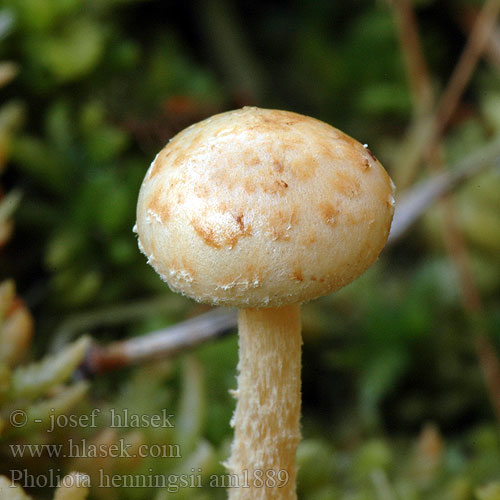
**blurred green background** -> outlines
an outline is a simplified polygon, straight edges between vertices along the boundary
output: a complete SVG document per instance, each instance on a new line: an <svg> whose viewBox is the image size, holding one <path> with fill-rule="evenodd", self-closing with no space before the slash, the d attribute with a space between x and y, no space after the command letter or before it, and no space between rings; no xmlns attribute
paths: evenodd
<svg viewBox="0 0 500 500"><path fill-rule="evenodd" d="M170 292L139 253L133 229L138 188L153 157L177 131L212 114L248 105L292 110L322 119L370 146L396 182L399 197L433 172L452 169L461 159L488 146L500 133L500 35L496 27L498 1L458 0L247 1L75 0L2 0L0 14L0 279L5 280L0 297L0 446L0 473L10 478L14 468L42 475L49 469L141 473L150 470L164 474L203 468L203 474L220 473L231 440L230 419L234 404L227 391L235 386L237 340L234 334L176 358L110 372L83 382L72 374L85 353L82 345L69 353L62 347L84 332L103 343L142 335L208 310ZM299 450L299 498L315 500L500 499L500 438L498 434L500 326L500 171L496 157L488 168L461 187L446 202L432 205L415 226L383 253L377 264L354 284L304 307L303 442ZM167 406L176 416L176 429L108 429L104 418L97 429L64 429L56 436L32 427L15 432L8 424L8 411L17 405L44 416L55 403L61 413L89 412L91 408L129 408L131 413L155 414ZM132 443L182 443L182 458L97 460L13 457L9 443L66 442L70 435L109 444L123 438ZM91 498L129 499L176 498L199 500L225 497L224 490L184 488L175 493L141 488L91 490ZM464 62L462 86L449 80L465 50L477 56ZM418 136L435 118L440 127L432 143ZM38 380L49 381L27 395L20 380ZM50 498L50 488L25 488L34 497ZM53 355L45 365L27 365L33 360ZM444 97L451 89L460 91L456 99ZM54 359L66 368L57 371Z"/></svg>

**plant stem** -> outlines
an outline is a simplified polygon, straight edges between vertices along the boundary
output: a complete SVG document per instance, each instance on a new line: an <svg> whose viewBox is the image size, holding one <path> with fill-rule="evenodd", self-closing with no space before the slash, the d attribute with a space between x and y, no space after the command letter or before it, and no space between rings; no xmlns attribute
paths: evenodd
<svg viewBox="0 0 500 500"><path fill-rule="evenodd" d="M239 477L238 487L229 488L229 500L296 500L296 475L295 454L300 439L301 375L301 343L300 305L279 308L259 309L247 309L239 311L239 361L238 390L234 393L238 401L232 423L235 433L231 456L226 465L230 473Z"/></svg>
<svg viewBox="0 0 500 500"><path fill-rule="evenodd" d="M495 31L496 22L500 8L500 0L487 0L477 17L464 49L442 94L436 105L433 113L429 116L425 113L416 113L415 123L410 129L410 135L408 139L408 144L401 159L399 176L396 180L396 184L400 189L410 185L417 173L422 159L432 162L443 133L448 125L460 101L491 35ZM403 48L406 45L401 41ZM430 81L427 86L431 88Z"/></svg>
<svg viewBox="0 0 500 500"><path fill-rule="evenodd" d="M453 192L463 184L486 169L498 165L500 160L500 135L493 140L475 151L460 162L443 170L406 190L398 197L387 245L391 245L397 241L406 233L413 223L417 220L438 200L444 196Z"/></svg>
<svg viewBox="0 0 500 500"><path fill-rule="evenodd" d="M93 375L111 370L157 359L176 356L180 352L196 346L206 341L218 338L234 330L236 326L236 311L219 308L161 330L145 335L111 343L105 346L100 346L94 342L88 353L85 362L80 368L84 374Z"/></svg>
<svg viewBox="0 0 500 500"><path fill-rule="evenodd" d="M398 31L399 39L408 74L408 82L411 89L411 94L413 99L416 116L426 116L431 112L433 103L433 93L432 82L429 73L427 62L424 55L422 45L418 31L416 16L414 10L413 3L409 0L393 0L391 3L395 13L395 20Z"/></svg>

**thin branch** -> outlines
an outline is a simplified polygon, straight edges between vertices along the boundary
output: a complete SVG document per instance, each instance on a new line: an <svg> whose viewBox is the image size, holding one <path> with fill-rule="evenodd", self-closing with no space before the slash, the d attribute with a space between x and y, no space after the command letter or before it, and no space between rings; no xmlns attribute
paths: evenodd
<svg viewBox="0 0 500 500"><path fill-rule="evenodd" d="M475 344L476 352L481 364L481 369L485 380L489 395L489 398L498 420L500 420L500 386L499 382L500 378L500 367L497 352L486 331L484 328L480 327L475 339Z"/></svg>
<svg viewBox="0 0 500 500"><path fill-rule="evenodd" d="M114 342L104 347L95 344L91 347L81 370L84 374L92 375L154 359L165 358L174 356L180 352L220 337L234 330L237 323L236 311L218 308L189 320L177 324L171 327L127 340Z"/></svg>
<svg viewBox="0 0 500 500"><path fill-rule="evenodd" d="M489 38L494 31L500 7L500 0L488 0L479 13L466 45L434 112L430 117L424 116L417 118L416 123L410 127L410 134L408 140L409 147L405 149L400 168L402 172L398 184L401 188L410 184L415 176L419 165L424 157L431 159L442 133L448 124L469 82Z"/></svg>
<svg viewBox="0 0 500 500"><path fill-rule="evenodd" d="M486 48L487 57L490 62L495 68L498 72L500 69L500 31L496 28L491 34L488 40L488 44Z"/></svg>
<svg viewBox="0 0 500 500"><path fill-rule="evenodd" d="M488 38L485 50L485 55L488 61L497 71L500 70L500 32L498 28L494 29ZM473 7L469 7L460 10L458 14L458 20L465 34L470 35L478 14L478 9Z"/></svg>
<svg viewBox="0 0 500 500"><path fill-rule="evenodd" d="M417 27L416 18L412 4L409 0L393 0L392 3L394 9L399 38L408 75L408 80L413 98L414 102L414 108L418 114L427 114L431 109L433 101L433 91L428 67L423 53L422 46Z"/></svg>
<svg viewBox="0 0 500 500"><path fill-rule="evenodd" d="M486 46L488 41L495 29L500 6L500 0L489 0L482 8L475 22L469 37L465 48L457 64L437 107L436 118L436 137L434 137L434 143L444 128L448 123L461 98L468 83Z"/></svg>
<svg viewBox="0 0 500 500"><path fill-rule="evenodd" d="M457 220L454 202L453 198L447 197L442 201L441 205L443 212L444 239L447 250L456 269L459 278L461 295L464 309L471 328L474 334L474 344L490 401L498 420L500 420L500 365L497 352L489 336L488 330L483 321L478 321L483 313L482 298L471 267L469 252L462 232Z"/></svg>
<svg viewBox="0 0 500 500"><path fill-rule="evenodd" d="M392 244L399 240L408 230L426 211L430 206L445 195L451 192L471 178L492 165L500 163L500 136L498 138L474 152L457 165L449 168L442 172L422 182L405 193L397 200L395 213L389 237L388 244Z"/></svg>
<svg viewBox="0 0 500 500"><path fill-rule="evenodd" d="M179 313L183 303L181 298L177 295L168 294L163 296L137 301L124 303L96 310L89 311L73 315L66 319L59 327L54 334L51 350L56 351L83 332L106 326L122 324L156 314L175 312Z"/></svg>
<svg viewBox="0 0 500 500"><path fill-rule="evenodd" d="M456 270L460 286L460 293L464 310L472 333L479 365L482 372L489 399L498 420L500 420L500 364L496 350L489 336L488 328L482 320L483 309L482 298L471 265L469 250L456 215L455 201L450 195L442 199L440 205L442 212L443 237L446 249ZM443 148L440 144L430 164L434 170L440 172L444 171Z"/></svg>
<svg viewBox="0 0 500 500"><path fill-rule="evenodd" d="M407 0L392 0L392 4L400 43L406 64L407 78L412 95L414 107L414 118L406 138L395 162L399 168L393 173L397 186L403 189L410 185L415 175L419 163L413 159L418 158L429 131L429 124L433 120L432 110L434 103L434 95L432 81L425 58L413 5ZM419 84L414 83L416 78Z"/></svg>
<svg viewBox="0 0 500 500"><path fill-rule="evenodd" d="M253 53L245 36L245 29L238 15L236 3L225 0L202 0L197 7L199 23L206 42L224 75L226 81L230 86L235 98L243 104L254 104L260 102L265 92L265 80L264 73L260 67L258 59Z"/></svg>

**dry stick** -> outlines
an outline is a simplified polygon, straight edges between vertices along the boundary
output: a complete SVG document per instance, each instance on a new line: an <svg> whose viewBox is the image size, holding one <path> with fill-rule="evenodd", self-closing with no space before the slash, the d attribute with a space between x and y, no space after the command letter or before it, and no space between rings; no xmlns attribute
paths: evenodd
<svg viewBox="0 0 500 500"><path fill-rule="evenodd" d="M433 104L433 91L429 74L427 63L425 59L418 34L416 17L413 9L410 0L393 0L392 3L395 13L395 17L400 43L403 49L403 56L409 77L409 84L411 88L416 112L421 115L430 112Z"/></svg>
<svg viewBox="0 0 500 500"><path fill-rule="evenodd" d="M409 184L415 176L420 162L424 156L431 157L442 133L454 112L472 75L489 38L494 31L500 5L500 0L489 0L483 7L479 14L459 60L433 114L430 118L424 117L418 120L412 129L415 135L411 139L413 146L406 156L404 167L405 175L398 183L400 187Z"/></svg>
<svg viewBox="0 0 500 500"><path fill-rule="evenodd" d="M439 141L442 130L449 121L460 100L467 85L486 46L488 40L494 31L500 7L500 0L489 0L483 7L480 12L468 39L467 43L450 79L447 87L441 97L437 110L437 128L434 139L435 142Z"/></svg>
<svg viewBox="0 0 500 500"><path fill-rule="evenodd" d="M500 420L500 365L495 348L490 339L487 330L482 322L478 321L483 311L482 299L473 273L471 269L469 252L462 232L456 217L456 211L454 200L448 196L441 201L444 226L444 237L445 245L457 271L460 284L463 306L471 323L471 327L475 330L474 335L475 346L481 369L484 377L490 400L498 420ZM430 164L437 170L443 168L440 158Z"/></svg>
<svg viewBox="0 0 500 500"><path fill-rule="evenodd" d="M493 0L486 3L478 17L470 35L463 53L457 65L447 88L442 96L433 120L433 126L430 130L429 165L434 171L442 174L444 170L443 147L441 141L445 124L449 121L475 68L477 62L486 44L494 29L500 6L499 0ZM452 197L446 197L440 202L443 211L444 243L457 271L461 286L461 294L464 308L470 320L480 318L483 307L479 291L470 267L470 260L467 247L462 233L456 218L456 212ZM500 420L500 364L494 348L482 323L475 321L475 344L480 366L484 377L490 400L498 419ZM403 42L403 48L408 47Z"/></svg>
<svg viewBox="0 0 500 500"><path fill-rule="evenodd" d="M418 184L400 196L397 201L393 220L389 237L388 244L392 244L398 241L435 201L450 193L474 176L495 164L500 166L500 136L493 141L487 144L471 154L455 166L450 167L438 174L434 175Z"/></svg>
<svg viewBox="0 0 500 500"><path fill-rule="evenodd" d="M212 54L224 73L225 80L230 86L236 100L241 101L245 104L257 103L261 101L266 88L265 75L259 64L259 58L254 55L245 36L245 30L242 22L239 18L235 4L226 0L202 0L198 6L199 20L204 41L210 48Z"/></svg>
<svg viewBox="0 0 500 500"><path fill-rule="evenodd" d="M126 323L156 314L175 313L182 313L183 301L178 299L176 295L168 294L161 296L137 301L121 303L120 304L71 315L62 322L53 335L53 340L51 344L51 351L56 352L79 334L87 332L94 329Z"/></svg>
<svg viewBox="0 0 500 500"><path fill-rule="evenodd" d="M488 40L486 51L488 58L489 62L495 67L497 71L500 69L500 31L496 28L491 34Z"/></svg>
<svg viewBox="0 0 500 500"><path fill-rule="evenodd" d="M476 349L477 349L483 364L483 371L490 381L489 386L491 389L491 398L497 403L496 408L497 416L500 411L498 407L500 404L500 384L495 383L500 377L500 371L496 353L493 349L491 344L485 336L481 335L476 338ZM486 51L489 63L494 66L497 71L500 70L500 32L497 28L491 32L487 42ZM464 19L466 25L467 31L471 30L474 21L468 22L468 19ZM475 305L472 297L471 306ZM495 387L498 390L494 391Z"/></svg>
<svg viewBox="0 0 500 500"><path fill-rule="evenodd" d="M491 32L488 38L484 53L490 65L491 65L498 71L500 68L500 32L498 28ZM477 8L470 7L465 9L459 13L458 19L465 34L470 35L472 29L477 18L478 12Z"/></svg>
<svg viewBox="0 0 500 500"><path fill-rule="evenodd" d="M422 46L418 31L415 12L409 0L392 0L391 4L394 10L396 25L408 76L408 80L413 100L415 115L413 123L409 128L406 142L401 150L395 163L400 166L394 174L394 180L399 189L404 189L409 186L415 174L415 170L418 165L413 159L418 155L423 139L428 132L428 125L432 118L432 108L434 104L434 94L429 71Z"/></svg>
<svg viewBox="0 0 500 500"><path fill-rule="evenodd" d="M114 342L104 347L95 344L91 346L84 363L80 368L85 375L92 375L146 361L173 356L184 350L194 347L206 341L220 337L234 330L237 323L237 316L235 311L219 308L168 328L142 336L123 341Z"/></svg>

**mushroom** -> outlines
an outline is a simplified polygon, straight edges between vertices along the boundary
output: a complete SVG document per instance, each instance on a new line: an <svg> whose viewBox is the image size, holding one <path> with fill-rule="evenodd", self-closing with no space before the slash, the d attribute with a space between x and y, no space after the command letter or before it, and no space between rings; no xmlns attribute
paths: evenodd
<svg viewBox="0 0 500 500"><path fill-rule="evenodd" d="M300 437L301 333L300 304L339 289L363 273L377 258L387 239L394 210L393 185L387 173L368 148L324 122L292 112L246 107L213 116L186 129L173 138L154 160L145 177L139 194L136 229L140 248L152 266L171 289L201 302L238 307L239 349L237 403L232 422L235 432L230 457L226 464L231 476L229 498L233 500L296 499L296 473L295 456Z"/></svg>

